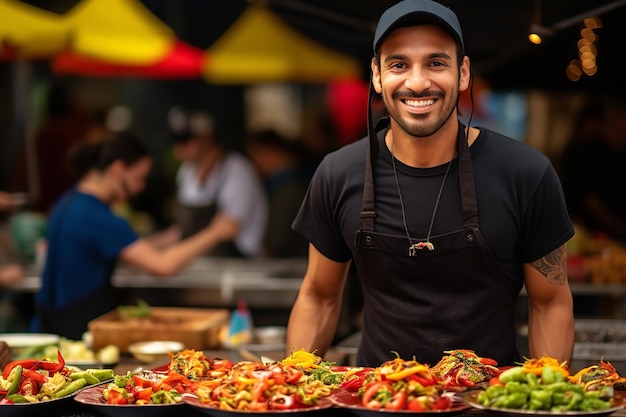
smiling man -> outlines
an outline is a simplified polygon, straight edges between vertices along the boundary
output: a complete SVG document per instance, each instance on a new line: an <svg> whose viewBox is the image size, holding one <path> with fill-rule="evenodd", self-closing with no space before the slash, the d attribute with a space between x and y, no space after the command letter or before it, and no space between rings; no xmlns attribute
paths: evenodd
<svg viewBox="0 0 626 417"><path fill-rule="evenodd" d="M457 105L460 93L471 87L470 59L466 54L461 28L456 15L449 9L430 0L405 0L388 9L381 17L374 37L371 86L373 96L382 98L387 114L374 129L369 108L369 136L328 155L318 168L293 227L310 241L308 269L289 321L287 350L305 348L323 355L333 340L341 308L342 294L351 263L355 264L364 295L363 333L357 359L358 365L375 366L398 355L434 365L448 349L469 349L484 357L494 358L501 366L513 364L521 359L516 346L515 303L520 290L525 285L529 301L529 352L531 356L549 355L563 361L571 359L574 334L573 303L567 280L565 243L574 234L558 178L547 157L536 150L483 127L471 127L471 116L466 124L459 122Z"/></svg>

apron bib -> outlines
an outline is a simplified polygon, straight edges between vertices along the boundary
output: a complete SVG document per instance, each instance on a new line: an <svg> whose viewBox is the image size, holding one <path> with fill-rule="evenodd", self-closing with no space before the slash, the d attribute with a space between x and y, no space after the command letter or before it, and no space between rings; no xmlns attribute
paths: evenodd
<svg viewBox="0 0 626 417"><path fill-rule="evenodd" d="M178 204L178 223L181 230L181 238L186 239L205 227L210 223L217 212L217 204L214 202L207 206L195 207ZM220 243L210 250L205 253L206 256L225 257L245 257L236 246L233 241L229 241Z"/></svg>
<svg viewBox="0 0 626 417"><path fill-rule="evenodd" d="M376 232L374 226L375 220L374 165L378 155L378 137L372 134L366 165L361 228L356 234L355 241L356 251L355 260L364 293L364 321L362 341L357 356L357 363L362 366L376 366L395 357L395 351L404 359L414 359L434 366L441 358L447 349L472 349L480 356L494 358L500 366L513 364L520 359L516 346L516 335L514 323L515 302L522 285L507 277L488 248L479 228L477 203L471 159L463 127L459 123L459 134L457 139L459 160L459 182L464 220L464 228L441 235L431 237L435 250L418 250L415 256L409 256L409 244L407 236L393 236ZM411 243L423 242L425 237L416 237Z"/></svg>

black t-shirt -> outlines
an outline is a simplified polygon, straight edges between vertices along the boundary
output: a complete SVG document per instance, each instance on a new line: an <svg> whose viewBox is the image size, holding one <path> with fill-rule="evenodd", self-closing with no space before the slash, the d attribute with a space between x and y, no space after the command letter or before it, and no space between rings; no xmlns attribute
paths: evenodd
<svg viewBox="0 0 626 417"><path fill-rule="evenodd" d="M476 187L480 229L491 251L512 280L523 281L522 265L540 258L567 242L574 232L565 204L560 182L548 158L537 150L482 127L480 134L470 148ZM293 224L294 229L302 234L325 256L335 261L345 262L353 258L355 233L360 229L366 153L369 142L364 138L327 155L318 167L299 212ZM406 213L406 219L411 237L422 240L426 237L436 199L447 165L423 169L409 167L396 160L397 173ZM385 129L378 133L380 151L375 166L376 217L374 227L377 232L401 236L406 235L402 219L400 200L391 162L391 154L384 141ZM452 165L444 188L432 231L433 236L460 229L463 225L456 159Z"/></svg>

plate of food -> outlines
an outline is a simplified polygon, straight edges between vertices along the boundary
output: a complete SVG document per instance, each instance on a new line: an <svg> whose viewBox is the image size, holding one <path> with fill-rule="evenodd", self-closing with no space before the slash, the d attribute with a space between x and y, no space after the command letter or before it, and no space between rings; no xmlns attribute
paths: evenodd
<svg viewBox="0 0 626 417"><path fill-rule="evenodd" d="M149 401L142 403L120 403L116 404L107 402L104 392L110 384L102 384L100 385L88 388L81 391L73 397L74 401L87 406L108 417L136 417L140 416L145 417L155 417L179 415L184 415L184 411L180 408L185 406L178 395L178 402L175 398L173 402L163 403L156 403Z"/></svg>
<svg viewBox="0 0 626 417"><path fill-rule="evenodd" d="M609 415L617 411L624 409L626 404L626 393L616 391L612 399L606 401L604 405L594 399L593 403L598 404L589 409L583 409L565 410L565 407L545 410L540 409L534 410L526 408L509 408L486 405L481 401L481 393L486 392L483 390L477 390L473 391L467 391L458 395L470 406L476 409L507 415L517 415L522 416L527 415L550 416L592 416L596 417Z"/></svg>
<svg viewBox="0 0 626 417"><path fill-rule="evenodd" d="M90 370L73 372L61 363L31 359L14 361L6 365L0 378L0 384L4 389L0 395L0 417L9 417L61 414L57 411L69 409L67 401L71 399L86 387L103 383L113 375L113 370Z"/></svg>

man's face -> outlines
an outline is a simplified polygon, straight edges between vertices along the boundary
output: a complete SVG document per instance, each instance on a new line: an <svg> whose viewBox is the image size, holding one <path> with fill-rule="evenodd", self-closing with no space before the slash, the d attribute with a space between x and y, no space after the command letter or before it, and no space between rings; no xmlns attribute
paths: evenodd
<svg viewBox="0 0 626 417"><path fill-rule="evenodd" d="M380 68L372 61L372 81L375 89L382 97L386 108L393 121L410 136L424 137L433 135L447 122L455 111L460 92L468 88L469 82L469 59L465 57L460 69L457 61L456 44L450 34L438 26L430 25L421 25L397 29L387 36L380 47Z"/></svg>

